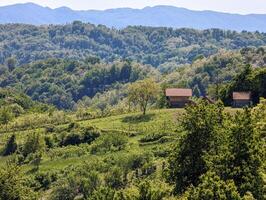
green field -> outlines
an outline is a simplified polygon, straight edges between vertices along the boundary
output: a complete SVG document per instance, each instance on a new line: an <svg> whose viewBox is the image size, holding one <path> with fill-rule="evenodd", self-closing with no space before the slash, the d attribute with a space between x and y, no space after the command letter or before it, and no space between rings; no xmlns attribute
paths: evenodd
<svg viewBox="0 0 266 200"><path fill-rule="evenodd" d="M183 109L166 109L162 110L156 110L148 112L147 116L142 116L141 113L127 114L121 115L82 121L76 122L81 127L88 127L93 126L98 128L103 131L103 134L108 134L108 132L115 132L119 135L120 134L126 135L128 139L128 145L126 149L122 151L116 152L114 154L130 154L134 152L146 152L151 151L156 148L166 148L180 136L178 121L183 112ZM102 158L106 155L101 155L97 156L88 154L77 157L75 156L62 159L51 160L46 154L41 162L40 169L42 171L48 171L51 169L62 169L70 165L75 165L91 159L95 157L98 158ZM156 134L163 133L165 134L164 138L166 138L165 141L161 142L156 141L144 143L141 143L138 141L148 133L152 133ZM34 132L44 132L44 128L39 129L33 129L15 132L18 142L21 143L25 140L25 136L29 133ZM0 138L3 145L10 134L11 133L4 133L6 134L1 134ZM0 165L3 165L8 158L9 157L0 157ZM56 126L59 128L67 127L69 125L67 124ZM23 167L26 169L30 169L32 166L26 165ZM84 144L81 146L87 146Z"/></svg>
<svg viewBox="0 0 266 200"><path fill-rule="evenodd" d="M153 110L148 112L146 116L142 116L141 113L126 114L120 115L75 122L82 128L93 126L103 131L103 134L108 134L108 132L114 132L118 134L128 135L128 145L125 151L116 153L116 154L151 151L153 149L166 149L182 135L178 122L184 111L183 109L164 109L160 110ZM40 170L61 169L70 165L79 164L95 156L85 155L77 157L75 156L68 158L52 160L46 155L43 159L40 166ZM1 147L3 149L3 145L12 132L15 134L19 144L24 142L27 134L35 132L45 132L45 128L38 128L36 129L32 129L5 133L0 135ZM164 142L157 141L141 143L139 140L147 134L159 134L163 133L166 135L159 139L165 138ZM4 164L8 157L0 157L0 165ZM237 111L237 109L226 108L227 112L233 113ZM67 127L69 125L67 124L55 126L61 128ZM30 169L30 166L25 165L25 169ZM104 157L104 155L100 155L95 157Z"/></svg>

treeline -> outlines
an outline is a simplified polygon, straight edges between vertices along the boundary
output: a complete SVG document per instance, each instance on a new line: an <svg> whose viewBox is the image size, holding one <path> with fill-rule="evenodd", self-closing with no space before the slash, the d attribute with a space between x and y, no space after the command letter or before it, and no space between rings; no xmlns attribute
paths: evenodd
<svg viewBox="0 0 266 200"><path fill-rule="evenodd" d="M140 62L144 64L150 64L156 67L166 63L178 64L190 63L201 54L206 57L216 53L221 49L238 49L249 46L262 46L266 44L266 34L257 32L252 33L244 31L240 33L233 31L227 31L216 29L200 30L188 29L158 28L137 26L131 26L121 30L111 29L101 25L97 26L76 21L71 24L61 25L38 26L19 24L12 24L0 25L0 63L3 64L9 60L7 59L14 56L17 60L19 65L50 58L67 58L79 60L84 59L91 55L98 56L106 61L113 61L117 59L129 59Z"/></svg>
<svg viewBox="0 0 266 200"><path fill-rule="evenodd" d="M2 72L0 76L0 87L10 87L26 94L34 100L44 103L54 105L58 108L63 109L71 109L79 99L83 98L84 96L93 97L96 93L103 92L111 88L116 84L122 84L136 81L137 80L142 79L153 73L153 68L145 66L129 61L119 61L109 64L101 62L98 58L93 57L89 57L83 61L76 61L65 59L50 59L37 62L9 70L2 67Z"/></svg>
<svg viewBox="0 0 266 200"><path fill-rule="evenodd" d="M235 76L231 82L223 85L221 87L219 92L218 90L218 95L221 100L226 104L224 105L232 105L232 95L234 91L242 91L251 92L252 96L252 102L255 104L259 103L261 97L266 97L266 68L258 69L260 68L252 68L251 66L247 65L241 73Z"/></svg>
<svg viewBox="0 0 266 200"><path fill-rule="evenodd" d="M266 55L264 48L245 48L238 51L222 51L208 58L203 57L199 57L190 65L186 65L173 69L169 69L165 68L165 72L162 74L151 66L143 65L130 61L118 61L111 63L105 63L96 57L89 57L85 60L77 61L65 59L50 59L36 62L9 70L2 66L2 75L0 75L0 86L12 88L25 93L34 100L55 106L61 109L86 109L89 107L98 112L107 113L111 110L115 109L121 112L126 106L126 98L128 95L128 86L136 81L150 77L154 78L160 87L156 89L161 96L161 101L164 97L163 89L167 87L177 87L192 88L194 96L198 97L207 95L214 99L222 99L226 105L231 105L232 95L232 91L251 91L253 94L253 101L255 104L259 101L259 97L266 97L265 90L265 77ZM163 102L157 102L159 104L163 107Z"/></svg>
<svg viewBox="0 0 266 200"><path fill-rule="evenodd" d="M169 69L165 71L166 75L162 81L162 85L166 86L187 87L192 89L195 96L203 96L208 95L215 99L221 98L225 100L223 92L221 91L224 85L234 84L228 92L228 96L233 90L245 91L249 90L251 91L260 90L261 92L256 92L258 96L265 97L264 89L266 60L265 48L244 48L239 51L221 51L214 55L207 58L200 56L190 65L185 65L174 70ZM241 75L243 80L245 77L249 77L249 84L247 79L244 85L241 81L235 82L234 80ZM245 69L247 65L250 66L249 74L245 75ZM254 82L252 87L250 82ZM259 101L257 96L257 98L255 102ZM227 100L227 105L230 103ZM257 86L257 89L253 88ZM228 97L226 98L228 99L232 96Z"/></svg>
<svg viewBox="0 0 266 200"><path fill-rule="evenodd" d="M50 111L55 110L55 108L49 105L33 101L30 97L24 94L11 89L4 89L0 88L0 130L4 125L7 130L8 123L9 124L14 118L18 118L20 116L30 113L38 113L40 114L47 111L52 110ZM27 121L29 120L28 118ZM3 131L2 129L1 132Z"/></svg>

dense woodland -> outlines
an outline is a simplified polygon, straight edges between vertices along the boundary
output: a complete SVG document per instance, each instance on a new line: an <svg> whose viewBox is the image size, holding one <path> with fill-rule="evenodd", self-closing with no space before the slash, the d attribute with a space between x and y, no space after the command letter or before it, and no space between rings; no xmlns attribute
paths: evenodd
<svg viewBox="0 0 266 200"><path fill-rule="evenodd" d="M0 63L4 64L7 58L15 56L20 64L25 64L33 61L46 59L51 57L56 58L83 60L92 55L96 56L108 62L112 62L118 59L128 59L145 64L149 64L155 67L168 63L177 65L180 64L190 63L200 55L208 56L216 53L221 49L234 50L249 46L259 47L260 46L265 46L266 42L266 33L258 33L246 32L239 33L235 31L227 31L216 29L210 29L201 31L192 29L156 28L148 27L141 27L134 26L119 30L111 29L101 25L97 26L76 21L71 24L63 25L37 26L17 24L12 24L0 25Z"/></svg>
<svg viewBox="0 0 266 200"><path fill-rule="evenodd" d="M16 24L0 25L0 106L0 200L40 199L63 200L214 200L264 200L266 196L266 139L266 54L265 49L266 35L262 33L224 31L215 29L202 31L187 29L180 29L141 27L130 27L120 30L76 22L66 25L35 26ZM168 87L178 87L191 88L193 92L192 104L183 109L169 109L163 90ZM236 109L231 108L233 91L251 91L254 104L250 108ZM204 96L209 96L215 103L204 100Z"/></svg>

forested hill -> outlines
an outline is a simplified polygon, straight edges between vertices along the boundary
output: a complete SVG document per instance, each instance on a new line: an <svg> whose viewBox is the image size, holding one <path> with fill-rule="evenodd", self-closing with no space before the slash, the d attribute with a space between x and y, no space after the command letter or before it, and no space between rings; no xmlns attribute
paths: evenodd
<svg viewBox="0 0 266 200"><path fill-rule="evenodd" d="M217 28L240 31L244 30L253 31L266 31L266 15L253 14L247 15L232 14L209 11L196 11L170 6L163 6L147 7L143 9L133 9L127 8L111 9L103 11L92 10L82 11L76 11L66 7L63 7L55 9L51 9L47 7L44 7L31 3L25 4L17 4L10 6L0 7L0 23L22 23L39 25L42 24L62 24L69 23L75 20L79 20L85 22L89 22L95 24L103 24L109 27L124 28L130 25L135 25L179 28L183 27L200 29Z"/></svg>
<svg viewBox="0 0 266 200"><path fill-rule="evenodd" d="M238 49L249 46L264 46L266 43L266 33L253 32L255 33L247 32L225 31L217 29L200 30L188 29L159 28L131 26L121 30L113 29L108 28L102 25L97 26L76 21L70 24L62 25L37 26L18 24L12 24L0 25L0 63L4 64L9 57L14 57L18 60L18 64L25 64L33 61L46 59L51 57L55 58L84 59L92 55L98 56L106 61L113 61L119 59L129 59L146 64L150 64L156 67L162 65L170 64L175 65L187 63L191 63L197 56L201 55L208 56L216 53L221 49Z"/></svg>
<svg viewBox="0 0 266 200"><path fill-rule="evenodd" d="M105 91L116 87L116 85L130 83L149 76L155 77L156 70L149 66L143 66L137 63L128 61L124 62L116 62L108 64L100 62L97 58L87 58L85 61L72 61L65 59L49 59L44 61L34 62L25 66L21 66L11 70L4 66L0 66L0 88L4 88L9 87L24 92L35 100L40 102L57 106L58 108L65 109L73 108L74 104L85 96L93 97L96 93Z"/></svg>
<svg viewBox="0 0 266 200"><path fill-rule="evenodd" d="M34 100L44 103L54 105L58 108L63 109L71 109L75 107L79 101L84 101L90 105L95 103L102 108L108 105L114 106L126 97L127 90L127 86L136 81L151 77L157 80L162 86L175 87L188 87L193 89L194 96L207 95L215 96L215 88L217 83L222 84L230 82L235 76L243 71L244 67L248 64L252 66L256 69L265 68L266 64L266 54L264 48L245 48L238 51L221 51L214 55L207 58L200 56L191 64L182 65L176 68L172 66L159 69L163 71L163 75L156 69L148 65L143 65L133 61L117 61L110 63L106 63L95 57L90 57L84 60L77 61L66 59L49 59L42 61L38 61L25 65L12 68L12 59L8 60L8 66L0 66L0 87L5 88L12 88L25 93Z"/></svg>

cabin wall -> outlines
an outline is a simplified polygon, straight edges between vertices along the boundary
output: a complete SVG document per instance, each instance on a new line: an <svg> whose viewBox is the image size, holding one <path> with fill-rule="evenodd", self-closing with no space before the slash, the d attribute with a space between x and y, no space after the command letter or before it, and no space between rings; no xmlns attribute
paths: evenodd
<svg viewBox="0 0 266 200"><path fill-rule="evenodd" d="M232 106L236 108L241 108L247 106L251 106L252 104L253 103L249 100L235 100L234 99L233 104Z"/></svg>
<svg viewBox="0 0 266 200"><path fill-rule="evenodd" d="M168 97L168 102L169 100L170 107L175 108L182 108L186 106L186 103L187 105L190 101L189 98L191 97Z"/></svg>

